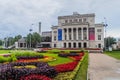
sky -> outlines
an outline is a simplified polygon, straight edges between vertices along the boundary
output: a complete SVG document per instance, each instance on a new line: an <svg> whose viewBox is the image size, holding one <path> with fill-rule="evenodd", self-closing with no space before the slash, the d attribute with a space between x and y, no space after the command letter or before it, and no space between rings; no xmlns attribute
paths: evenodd
<svg viewBox="0 0 120 80"><path fill-rule="evenodd" d="M120 8L119 10L120 4L120 0L0 0L0 38L9 37L7 36L11 37L19 34L23 36L25 36L29 33L29 29L31 29L32 27L33 31L31 32L38 32L39 21L40 23L41 21L42 31L51 31L51 26L53 25L57 25L58 23L58 19L57 21L58 16L68 15L72 15L74 13L72 12L77 12L80 14L82 14L95 13L96 17L95 18L96 21L94 22L99 23L106 22L108 25L106 29L107 31L107 36L116 37L120 37L120 24L119 20L120 16ZM105 16L106 20L104 18Z"/></svg>

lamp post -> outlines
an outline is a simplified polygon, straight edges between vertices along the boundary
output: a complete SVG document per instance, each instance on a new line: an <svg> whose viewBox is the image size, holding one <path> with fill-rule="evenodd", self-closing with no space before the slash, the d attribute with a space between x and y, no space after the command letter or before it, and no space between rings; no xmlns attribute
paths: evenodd
<svg viewBox="0 0 120 80"><path fill-rule="evenodd" d="M31 35L32 29L29 29L30 33L30 50L31 48Z"/></svg>
<svg viewBox="0 0 120 80"><path fill-rule="evenodd" d="M104 43L105 47L105 52L107 49L107 41L106 36L107 38L106 34L107 35L106 29L108 25L107 22L106 18L104 16L104 22L105 20L104 24L105 30L105 42L104 40L105 44Z"/></svg>
<svg viewBox="0 0 120 80"><path fill-rule="evenodd" d="M104 25L105 29L105 36L104 43L105 41L104 47L105 45L105 52L107 50L106 46L107 48L107 43L106 34L107 36L106 31L106 27L109 26L105 23Z"/></svg>

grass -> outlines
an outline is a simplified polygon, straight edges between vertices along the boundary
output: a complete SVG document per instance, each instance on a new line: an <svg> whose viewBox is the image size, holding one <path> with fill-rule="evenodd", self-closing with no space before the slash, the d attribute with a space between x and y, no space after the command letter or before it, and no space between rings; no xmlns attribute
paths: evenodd
<svg viewBox="0 0 120 80"><path fill-rule="evenodd" d="M12 50L0 50L0 54L5 54L10 52Z"/></svg>
<svg viewBox="0 0 120 80"><path fill-rule="evenodd" d="M80 67L78 71L78 73L75 78L75 80L87 80L87 75L88 63L88 53L86 53L86 55L82 62Z"/></svg>
<svg viewBox="0 0 120 80"><path fill-rule="evenodd" d="M103 52L106 54L119 60L120 60L120 51L105 51L107 52Z"/></svg>
<svg viewBox="0 0 120 80"><path fill-rule="evenodd" d="M60 64L69 63L67 62L72 62L73 60L68 58L60 57L59 58L58 54L50 53L45 53L42 55L46 56L50 56L55 58L57 60L53 61L47 63L52 66Z"/></svg>

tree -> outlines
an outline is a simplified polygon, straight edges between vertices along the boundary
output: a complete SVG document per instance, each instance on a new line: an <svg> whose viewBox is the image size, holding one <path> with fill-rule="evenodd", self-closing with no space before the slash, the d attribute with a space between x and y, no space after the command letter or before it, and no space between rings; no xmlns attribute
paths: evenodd
<svg viewBox="0 0 120 80"><path fill-rule="evenodd" d="M120 41L120 38L117 40Z"/></svg>
<svg viewBox="0 0 120 80"><path fill-rule="evenodd" d="M106 38L105 39L105 43L107 48L111 46L113 46L111 45L116 43L116 39L113 37L108 37Z"/></svg>
<svg viewBox="0 0 120 80"><path fill-rule="evenodd" d="M31 41L31 47L36 47L37 43L40 43L41 42L41 38L39 34L36 32L32 33L34 34L29 33L27 36L26 41L29 47L30 45L30 39Z"/></svg>
<svg viewBox="0 0 120 80"><path fill-rule="evenodd" d="M41 42L41 38L40 35L36 32L33 33L33 37L32 40L33 38L32 44L33 42L33 47L34 47L39 43Z"/></svg>
<svg viewBox="0 0 120 80"><path fill-rule="evenodd" d="M22 38L22 36L21 35L17 35L16 37L15 35L14 42L15 42Z"/></svg>
<svg viewBox="0 0 120 80"><path fill-rule="evenodd" d="M12 37L8 37L8 46L10 46L14 44L15 42L14 43L14 38Z"/></svg>
<svg viewBox="0 0 120 80"><path fill-rule="evenodd" d="M12 45L17 41L23 37L20 35L18 35L14 37L8 37L4 38L5 47L11 46Z"/></svg>
<svg viewBox="0 0 120 80"><path fill-rule="evenodd" d="M0 46L2 46L3 45L3 41L1 39L0 41Z"/></svg>

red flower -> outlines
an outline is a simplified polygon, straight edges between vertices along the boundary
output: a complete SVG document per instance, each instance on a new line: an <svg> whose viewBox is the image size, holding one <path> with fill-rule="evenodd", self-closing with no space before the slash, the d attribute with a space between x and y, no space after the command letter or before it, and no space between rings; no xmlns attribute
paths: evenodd
<svg viewBox="0 0 120 80"><path fill-rule="evenodd" d="M57 72L62 72L73 71L76 66L77 66L78 62L74 61L75 62L72 62L64 64L56 65L55 68Z"/></svg>

